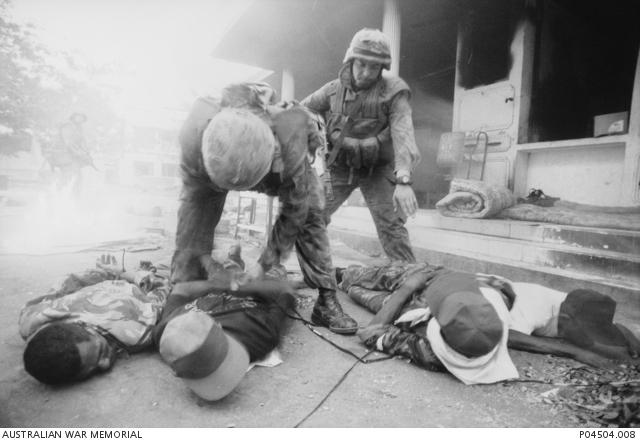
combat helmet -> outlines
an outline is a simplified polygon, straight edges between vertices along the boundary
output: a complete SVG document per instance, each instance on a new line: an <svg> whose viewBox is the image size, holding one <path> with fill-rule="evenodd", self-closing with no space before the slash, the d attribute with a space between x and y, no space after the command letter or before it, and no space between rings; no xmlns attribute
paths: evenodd
<svg viewBox="0 0 640 442"><path fill-rule="evenodd" d="M354 36L346 52L343 63L347 63L355 58L363 59L369 61L382 64L384 69L390 69L391 61L390 43L388 37L380 30L368 28L364 28L357 32Z"/></svg>

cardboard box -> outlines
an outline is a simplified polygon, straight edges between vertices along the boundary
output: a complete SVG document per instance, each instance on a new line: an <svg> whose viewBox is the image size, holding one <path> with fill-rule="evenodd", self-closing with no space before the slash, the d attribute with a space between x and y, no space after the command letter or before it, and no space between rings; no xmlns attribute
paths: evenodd
<svg viewBox="0 0 640 442"><path fill-rule="evenodd" d="M594 137L597 137L616 134L624 134L628 132L629 112L619 112L608 114L598 115L594 117Z"/></svg>

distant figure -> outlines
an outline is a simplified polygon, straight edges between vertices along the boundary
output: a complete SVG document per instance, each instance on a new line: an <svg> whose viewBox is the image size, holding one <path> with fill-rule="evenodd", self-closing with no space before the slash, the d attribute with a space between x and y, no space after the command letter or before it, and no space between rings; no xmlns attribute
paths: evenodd
<svg viewBox="0 0 640 442"><path fill-rule="evenodd" d="M360 189L374 221L379 239L387 256L392 260L416 262L405 225L406 217L414 215L419 207L412 187L411 174L421 157L416 145L411 113L409 86L400 77L382 76L383 69L389 69L391 62L390 44L386 35L376 29L363 29L355 34L347 51L337 79L326 84L303 100L301 104L326 117L326 135L329 151L324 176L326 203L324 215L328 225L332 214L337 210L356 188Z"/></svg>
<svg viewBox="0 0 640 442"><path fill-rule="evenodd" d="M78 196L82 187L82 168L86 166L93 166L93 161L87 146L84 134L83 125L87 120L87 116L82 113L74 113L70 116L69 120L60 126L58 135L52 150L46 156L53 170L58 170L60 174L59 185L63 187L71 187L73 194Z"/></svg>

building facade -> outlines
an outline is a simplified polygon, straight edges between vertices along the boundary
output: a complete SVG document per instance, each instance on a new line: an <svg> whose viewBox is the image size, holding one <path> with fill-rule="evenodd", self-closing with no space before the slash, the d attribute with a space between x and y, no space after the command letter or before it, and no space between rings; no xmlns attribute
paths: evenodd
<svg viewBox="0 0 640 442"><path fill-rule="evenodd" d="M381 28L391 37L394 63L390 72L401 75L411 86L417 143L424 157L413 179L421 207L428 208L446 193L451 177L480 177L485 139L488 149L483 180L508 186L518 196L525 197L530 188L542 189L546 194L579 203L601 206L631 206L640 204L640 72L638 68L640 32L634 21L640 11L636 1L621 0L611 4L598 0L354 0L348 1L267 0L254 3L214 50L214 56L272 69L276 74L266 80L279 87L284 99L302 98L336 76L351 36L362 27ZM456 162L439 160L439 150L452 148L452 144L465 155ZM479 140L477 151L470 155Z"/></svg>

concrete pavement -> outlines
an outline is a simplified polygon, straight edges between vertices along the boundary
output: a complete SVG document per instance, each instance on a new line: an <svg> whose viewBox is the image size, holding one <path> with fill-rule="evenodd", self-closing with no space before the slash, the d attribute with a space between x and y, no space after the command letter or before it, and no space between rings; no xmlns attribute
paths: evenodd
<svg viewBox="0 0 640 442"><path fill-rule="evenodd" d="M300 322L292 321L279 346L284 363L274 368L256 367L249 372L237 390L220 402L208 403L196 398L172 373L155 352L133 355L118 361L110 372L72 386L54 388L38 383L25 372L22 365L23 342L18 334L17 321L21 306L28 300L45 292L57 277L93 265L97 251L46 256L0 255L0 322L4 325L0 330L0 427L292 427L298 425L302 427L563 427L577 425L570 414L542 402L540 393L552 389L549 385L530 383L504 383L486 386L465 386L447 374L427 372L399 359L354 366L355 360L321 340ZM573 364L551 357L513 352L514 361L525 378L546 378L558 364ZM335 266L358 262L371 263L376 261L335 241L332 245ZM128 264L144 259L157 261L170 255L172 241L168 239L162 250L128 254ZM358 354L364 354L365 350L355 337L338 336L319 329L328 338ZM343 305L361 324L365 324L371 315L340 294ZM305 289L300 292L299 310L308 319L315 292ZM255 261L259 249L245 245L243 254L247 263ZM295 271L298 263L292 258L286 263L289 270ZM218 245L223 251L230 241L219 241Z"/></svg>

